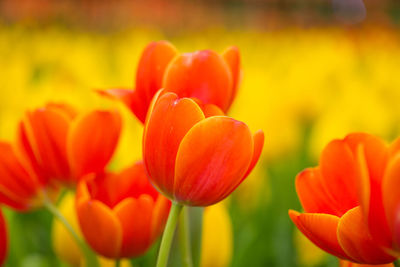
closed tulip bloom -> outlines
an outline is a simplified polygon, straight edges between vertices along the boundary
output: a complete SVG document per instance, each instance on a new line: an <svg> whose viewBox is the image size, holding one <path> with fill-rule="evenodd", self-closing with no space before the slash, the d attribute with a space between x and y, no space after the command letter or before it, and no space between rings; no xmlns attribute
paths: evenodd
<svg viewBox="0 0 400 267"><path fill-rule="evenodd" d="M199 105L190 98L179 98L175 93L167 93L156 96L146 121L143 140L143 147L144 161L149 178L154 186L167 197L175 202L186 205L199 206L207 206L219 202L229 195L246 178L257 162L262 151L264 136L262 131L258 131L253 136L246 124L225 116L216 116L206 117Z"/></svg>
<svg viewBox="0 0 400 267"><path fill-rule="evenodd" d="M8 236L5 218L4 217L1 211L0 212L0 266L4 266L3 265L6 259L8 251Z"/></svg>
<svg viewBox="0 0 400 267"><path fill-rule="evenodd" d="M159 41L148 44L142 54L137 68L135 90L123 89L112 89L104 91L99 91L100 94L122 100L132 111L140 121L144 123L151 100L158 90L162 88L169 92L174 92L183 97L191 97L196 98L205 104L210 104L218 106L223 112L227 112L235 97L241 75L239 50L235 47L229 47L221 55L211 50L203 50L190 53L179 54L175 47L167 41Z"/></svg>
<svg viewBox="0 0 400 267"><path fill-rule="evenodd" d="M396 245L396 227L390 227L396 225L395 217L398 212L395 206L400 204L398 194L393 191L397 187L399 165L396 161L396 144L389 146L379 139L370 135L361 133L349 134L344 140L335 140L329 143L322 152L318 167L306 169L296 177L296 189L305 213L301 214L295 211L289 211L289 215L298 228L313 242L322 249L342 259L361 264L386 264L394 261L399 242Z"/></svg>
<svg viewBox="0 0 400 267"><path fill-rule="evenodd" d="M89 244L96 252L105 257L112 258L128 258L143 255L161 233L167 218L170 206L170 202L156 191L149 182L142 162L139 162L118 174L111 173L97 174L93 174L80 182L77 189L76 204L78 219L81 229L83 235Z"/></svg>

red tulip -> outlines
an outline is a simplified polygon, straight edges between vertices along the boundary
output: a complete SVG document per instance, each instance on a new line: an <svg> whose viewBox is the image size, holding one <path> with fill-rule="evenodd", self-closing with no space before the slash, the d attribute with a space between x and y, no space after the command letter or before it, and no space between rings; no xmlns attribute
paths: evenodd
<svg viewBox="0 0 400 267"><path fill-rule="evenodd" d="M339 265L339 267L395 267L392 263L384 264L375 265L363 264L352 263L352 262L344 260L340 260Z"/></svg>
<svg viewBox="0 0 400 267"><path fill-rule="evenodd" d="M98 253L106 257L112 258L135 257L143 254L160 235L164 227L168 214L170 206L170 202L156 191L149 182L142 162L138 162L133 166L117 174L111 173L96 174L89 175L87 179L83 179L78 186L76 200L77 214L83 235L92 248Z"/></svg>
<svg viewBox="0 0 400 267"><path fill-rule="evenodd" d="M38 177L43 182L50 180L55 180L67 185L75 185L77 181L80 177L93 171L102 171L114 152L119 137L121 126L121 120L119 114L115 112L103 111L93 111L77 115L73 108L63 105L49 104L42 108L27 112L24 121L20 124L19 139L19 144L20 150L36 172L40 174Z"/></svg>
<svg viewBox="0 0 400 267"><path fill-rule="evenodd" d="M1 211L0 212L0 265L1 267L4 263L6 259L8 251L8 236L7 231L6 222L3 215Z"/></svg>
<svg viewBox="0 0 400 267"><path fill-rule="evenodd" d="M144 160L149 177L153 185L161 192L170 199L181 204L196 206L207 206L220 201L229 195L247 176L257 162L261 153L264 139L263 131L259 131L253 136L246 124L225 116L214 116L206 118L202 110L196 102L188 98L180 98L174 93L168 93L156 96L145 124L143 143Z"/></svg>
<svg viewBox="0 0 400 267"><path fill-rule="evenodd" d="M227 112L235 97L240 79L240 58L238 49L235 47L228 47L222 55L210 50L205 50L189 53L179 54L173 45L165 41L151 42L143 52L137 69L135 90L115 89L100 91L101 94L122 100L132 111L140 121L144 123L151 100L157 91L162 88L168 92L175 92L181 97L187 97L196 98L205 104L212 104L218 106L223 112Z"/></svg>
<svg viewBox="0 0 400 267"><path fill-rule="evenodd" d="M110 159L118 141L121 125L120 117L117 112L101 111L94 111L77 116L73 109L65 105L50 104L42 108L27 112L25 117L19 126L17 142L15 146L5 142L0 142L0 201L17 210L28 210L42 205L44 197L52 197L61 183L65 185L75 185L80 177L91 172L103 172L106 165Z"/></svg>
<svg viewBox="0 0 400 267"><path fill-rule="evenodd" d="M298 228L312 241L321 248L337 257L361 264L384 264L392 262L398 254L399 248L396 221L399 215L400 198L397 190L400 184L400 163L398 153L399 141L389 146L376 137L366 134L349 134L344 140L335 140L329 143L322 153L318 167L306 169L296 177L296 189L305 213L301 214L295 211L289 211L289 215Z"/></svg>

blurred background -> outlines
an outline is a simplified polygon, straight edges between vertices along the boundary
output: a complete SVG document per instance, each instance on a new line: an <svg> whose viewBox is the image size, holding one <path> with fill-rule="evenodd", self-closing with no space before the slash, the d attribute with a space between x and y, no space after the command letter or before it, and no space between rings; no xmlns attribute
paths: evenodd
<svg viewBox="0 0 400 267"><path fill-rule="evenodd" d="M316 165L322 148L333 138L341 138L349 132L364 131L380 136L389 142L400 135L400 80L398 73L400 58L400 2L396 0L254 0L184 1L150 0L145 1L45 0L0 0L0 139L10 141L14 139L17 124L25 110L39 107L50 101L68 102L82 110L103 107L120 109L124 116L124 132L111 168L119 169L140 158L142 126L123 106L95 95L92 90L119 87L133 88L136 66L142 50L152 40L168 39L182 52L208 48L221 52L229 45L238 45L242 55L243 80L230 115L247 123L252 130L263 129L266 135L266 142L261 161L253 173L224 204L229 216L223 227L232 233L214 247L229 252L213 255L226 258L204 266L214 267L269 266L338 266L337 261L313 246L296 231L287 214L288 209L302 210L295 192L294 182L296 174L306 167ZM57 260L53 251L50 232L51 218L46 212L40 211L27 214L18 214L4 208L9 224L11 245L7 267L67 266ZM157 249L156 245L148 254L134 261L134 266L151 266ZM210 231L217 231L217 227L210 223Z"/></svg>

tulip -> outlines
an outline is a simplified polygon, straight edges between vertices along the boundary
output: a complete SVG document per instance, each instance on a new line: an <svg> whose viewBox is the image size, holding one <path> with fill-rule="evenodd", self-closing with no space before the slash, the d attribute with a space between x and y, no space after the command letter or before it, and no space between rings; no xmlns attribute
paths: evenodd
<svg viewBox="0 0 400 267"><path fill-rule="evenodd" d="M76 199L77 216L83 235L89 244L96 252L105 257L118 259L128 257L136 257L144 254L151 245L158 237L162 232L169 210L170 202L156 191L148 181L144 167L143 162L139 162L131 167L117 174L112 173L94 174L90 174L78 184Z"/></svg>
<svg viewBox="0 0 400 267"><path fill-rule="evenodd" d="M73 108L66 105L56 104L49 104L42 108L26 112L25 119L21 122L19 132L19 147L25 157L28 158L33 169L40 173L39 178L44 182L47 180L58 181L65 185L74 186L80 177L91 172L102 172L106 164L110 159L115 149L119 136L121 128L121 120L119 114L115 112L103 111L96 110L86 113L78 114Z"/></svg>
<svg viewBox="0 0 400 267"><path fill-rule="evenodd" d="M59 220L54 220L52 230L52 238L54 251L58 258L72 266L83 266L84 259L79 247L73 238L70 233L65 227ZM76 214L75 203L75 194L71 192L68 192L61 201L58 206L59 210L65 218L70 224L78 235L82 236L80 231L78 222ZM114 261L110 260L106 258L100 257L99 259L100 267L114 266ZM121 267L127 267L132 266L128 260L121 261Z"/></svg>
<svg viewBox="0 0 400 267"><path fill-rule="evenodd" d="M157 42L151 42L144 50L139 61L136 76L136 85L135 90L117 89L112 89L104 91L99 91L100 94L110 97L119 99L128 106L140 121L144 123L149 106L153 97L159 89L163 88L168 92L173 92L182 97L189 97L196 98L203 103L215 105L224 112L227 112L233 101L236 95L241 76L240 69L240 56L237 47L228 47L221 55L211 50L203 50L190 53L179 54L175 47L167 41L159 41Z"/></svg>
<svg viewBox="0 0 400 267"><path fill-rule="evenodd" d="M391 263L385 264L373 265L363 264L359 264L351 262L344 260L340 260L339 265L339 267L393 267L395 266Z"/></svg>
<svg viewBox="0 0 400 267"><path fill-rule="evenodd" d="M399 141L389 146L376 137L361 133L349 134L344 140L334 140L327 145L322 153L318 167L306 169L296 177L296 189L301 203L305 211L303 214L290 210L289 215L298 228L314 243L327 252L346 260L361 264L386 264L394 261L400 243L396 243L396 217L398 213L397 207L400 204L398 194L392 191L398 189L399 174L398 147Z"/></svg>
<svg viewBox="0 0 400 267"><path fill-rule="evenodd" d="M202 238L201 247L201 256L200 267L224 267L228 266L232 258L233 242L232 223L227 209L224 203L222 202L215 205L211 206L205 208L203 218Z"/></svg>
<svg viewBox="0 0 400 267"><path fill-rule="evenodd" d="M190 98L180 98L174 93L161 93L160 97L156 96L152 107L145 125L143 141L143 150L145 166L150 180L155 187L172 201L185 205L198 206L207 206L219 202L229 195L247 176L256 164L262 151L264 136L262 131L258 131L253 136L246 124L225 116L213 116L206 118L200 107Z"/></svg>
<svg viewBox="0 0 400 267"><path fill-rule="evenodd" d="M8 251L8 236L5 218L4 217L1 211L0 212L0 266L4 266L3 265L6 259Z"/></svg>

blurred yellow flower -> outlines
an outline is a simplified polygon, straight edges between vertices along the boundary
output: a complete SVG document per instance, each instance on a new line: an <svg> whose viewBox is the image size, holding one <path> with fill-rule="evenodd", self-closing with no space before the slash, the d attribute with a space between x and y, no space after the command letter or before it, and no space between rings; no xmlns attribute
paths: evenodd
<svg viewBox="0 0 400 267"><path fill-rule="evenodd" d="M204 208L202 235L201 256L201 267L225 267L229 265L232 257L233 243L232 224L226 207L223 201L215 205Z"/></svg>

